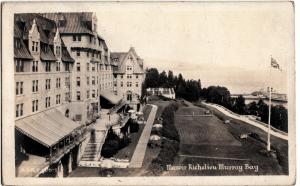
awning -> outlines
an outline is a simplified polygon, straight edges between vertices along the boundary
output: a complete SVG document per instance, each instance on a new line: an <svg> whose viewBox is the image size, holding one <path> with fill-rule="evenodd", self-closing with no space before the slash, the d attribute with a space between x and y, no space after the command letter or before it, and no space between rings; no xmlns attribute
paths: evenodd
<svg viewBox="0 0 300 186"><path fill-rule="evenodd" d="M50 147L59 142L60 140L69 135L76 129L80 127L80 125L65 117L61 112L56 109L51 109L51 110L39 113L16 121L16 129L25 135L42 144L48 147Z"/></svg>
<svg viewBox="0 0 300 186"><path fill-rule="evenodd" d="M113 104L118 104L122 99L122 97L118 95L116 95L111 91L102 91L101 93L100 91L100 96L101 96L106 99Z"/></svg>

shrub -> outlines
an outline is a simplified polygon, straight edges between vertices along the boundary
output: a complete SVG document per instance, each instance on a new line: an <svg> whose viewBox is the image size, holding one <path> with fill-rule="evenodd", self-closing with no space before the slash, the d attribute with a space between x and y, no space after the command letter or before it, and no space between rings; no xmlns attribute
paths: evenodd
<svg viewBox="0 0 300 186"><path fill-rule="evenodd" d="M103 156L105 158L109 158L116 154L118 151L119 150L125 147L131 142L129 137L124 136L123 138L119 138L113 131L112 128L110 128L107 135L106 139L101 150L101 156Z"/></svg>
<svg viewBox="0 0 300 186"><path fill-rule="evenodd" d="M174 113L178 108L178 104L176 103L172 103L166 107L162 114L163 121L162 136L172 140L178 141L178 142L180 141L179 136L179 135L176 128L174 124Z"/></svg>

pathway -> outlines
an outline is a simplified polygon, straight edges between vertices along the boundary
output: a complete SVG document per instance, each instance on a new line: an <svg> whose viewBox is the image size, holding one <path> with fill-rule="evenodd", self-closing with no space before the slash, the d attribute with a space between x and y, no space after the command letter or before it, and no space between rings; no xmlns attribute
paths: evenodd
<svg viewBox="0 0 300 186"><path fill-rule="evenodd" d="M154 123L155 118L157 110L158 107L156 105L152 105L151 104L152 108L145 126L138 143L136 147L130 163L129 166L129 168L141 168L143 163L144 158L146 151L148 142L151 132L153 123Z"/></svg>
<svg viewBox="0 0 300 186"><path fill-rule="evenodd" d="M205 105L210 106L218 110L224 114L232 118L243 121L246 123L250 124L261 129L266 132L268 132L268 127L265 126L260 123L259 123L241 115L234 114L229 111L221 106L214 104L207 103L201 102ZM286 140L288 140L288 135L283 133L284 132L277 132L273 130L271 130L270 133L272 135L279 138Z"/></svg>

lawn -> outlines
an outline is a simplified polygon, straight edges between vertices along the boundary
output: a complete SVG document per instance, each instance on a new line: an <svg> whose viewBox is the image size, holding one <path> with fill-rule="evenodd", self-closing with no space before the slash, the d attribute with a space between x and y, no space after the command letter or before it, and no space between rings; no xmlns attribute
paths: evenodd
<svg viewBox="0 0 300 186"><path fill-rule="evenodd" d="M243 171L226 171L218 169L216 170L199 170L177 171L166 171L162 174L165 176L178 176L197 175L199 176L212 175L278 175L287 174L284 161L285 158L280 157L274 158L268 157L262 154L261 150L266 148L264 143L260 142L253 138L250 138L241 140L239 136L241 133L257 131L258 129L247 124L233 121L230 125L223 123L224 119L228 119L214 111L214 113L220 117L213 116L211 117L192 117L176 116L175 123L179 133L181 142L180 149L175 162L174 165L183 165L188 166L189 164L198 165L205 165L218 166L219 164L223 164L233 166L245 166L245 164L254 165L258 165L258 173L253 170L243 169ZM200 113L206 110L207 108L187 107L185 108L180 108L176 113L176 115L190 114L194 112ZM286 147L284 140L277 139L277 142L273 144L278 148L282 147L279 154L282 156L288 151L283 149ZM281 144L278 146L275 144Z"/></svg>
<svg viewBox="0 0 300 186"><path fill-rule="evenodd" d="M216 109L215 108L206 106L207 105L200 104L199 106L206 108L212 111L213 111L214 115L216 116L223 121L228 119L232 120L228 126L229 131L231 132L233 136L237 137L238 136L242 133L246 133L253 132L259 135L259 136L262 140L266 142L267 140L267 133L260 129L254 126L248 124L242 121L231 118L227 116L221 112ZM272 136L271 137L271 143L272 149L276 149L277 158L278 162L282 169L283 174L288 174L288 141Z"/></svg>

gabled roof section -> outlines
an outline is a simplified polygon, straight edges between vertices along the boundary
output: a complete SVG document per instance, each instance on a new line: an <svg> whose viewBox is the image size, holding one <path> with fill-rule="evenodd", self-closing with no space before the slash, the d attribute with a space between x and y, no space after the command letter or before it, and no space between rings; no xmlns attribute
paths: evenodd
<svg viewBox="0 0 300 186"><path fill-rule="evenodd" d="M15 52L15 57L17 58L21 58L32 59L32 57L23 40L28 40L28 35L33 23L34 19L40 35L40 42L47 48L44 52L41 48L40 54L41 60L48 61L55 61L57 60L53 52L53 47L52 47L57 30L57 27L55 22L54 21L42 16L41 14L30 13L27 13L23 14L15 14L14 37L16 38L20 38L21 40L21 48L22 50L14 48ZM64 44L62 40L61 39L62 51L62 60L66 62L74 62L74 59L72 59L69 53L66 49Z"/></svg>
<svg viewBox="0 0 300 186"><path fill-rule="evenodd" d="M92 12L72 12L70 13L46 13L40 14L43 16L51 20L52 20L58 25L59 31L62 34L77 34L75 33L82 34L93 34L92 29Z"/></svg>
<svg viewBox="0 0 300 186"><path fill-rule="evenodd" d="M23 59L33 59L33 58L27 48L22 39L22 33L19 28L18 25L14 24L14 39L18 40L19 43L20 41L20 47L14 47L14 58Z"/></svg>
<svg viewBox="0 0 300 186"><path fill-rule="evenodd" d="M140 58L137 54L134 48L132 47L131 47L128 52L111 52L110 56L111 56L112 63L117 63L116 65L118 66L118 70L117 70L113 73L122 73L122 74L126 72L126 60L131 52L136 58L137 64L138 65L135 65L133 69L133 73L144 73L143 64L143 59ZM117 60L117 61L114 60L118 59Z"/></svg>

